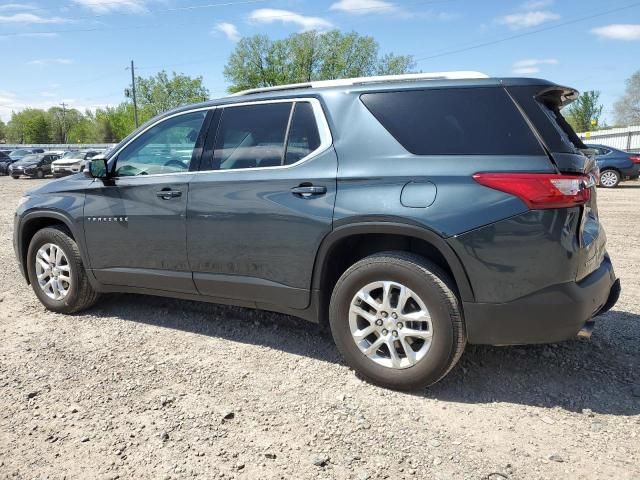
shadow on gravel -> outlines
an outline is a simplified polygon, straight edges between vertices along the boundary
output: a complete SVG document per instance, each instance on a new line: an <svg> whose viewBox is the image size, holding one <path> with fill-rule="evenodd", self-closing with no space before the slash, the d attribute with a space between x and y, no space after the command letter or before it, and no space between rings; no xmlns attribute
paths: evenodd
<svg viewBox="0 0 640 480"><path fill-rule="evenodd" d="M614 310L600 317L591 340L578 339L558 344L511 347L468 346L458 366L443 380L427 390L409 394L444 401L476 404L502 402L563 409L576 412L589 409L597 413L616 415L640 415L640 315ZM259 345L328 362L344 364L336 350L329 333L317 325L285 315L243 308L146 296L115 294L107 297L89 313L97 317L112 317L220 338L242 343Z"/></svg>

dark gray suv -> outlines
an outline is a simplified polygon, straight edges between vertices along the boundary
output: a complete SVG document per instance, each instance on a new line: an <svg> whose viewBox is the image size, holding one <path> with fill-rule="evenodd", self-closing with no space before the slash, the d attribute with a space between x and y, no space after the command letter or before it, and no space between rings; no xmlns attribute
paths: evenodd
<svg viewBox="0 0 640 480"><path fill-rule="evenodd" d="M391 388L410 389L436 383L455 365L467 343L499 345L556 342L591 333L595 316L613 307L621 290L605 247L605 234L598 220L595 162L558 110L576 97L576 91L544 80L487 78L473 71L323 82L261 89L169 112L149 121L104 157L92 160L85 172L38 187L21 200L15 219L15 250L23 272L38 298L50 310L71 314L91 306L103 292L131 292L201 300L282 312L329 325L337 346L348 364L368 380Z"/></svg>

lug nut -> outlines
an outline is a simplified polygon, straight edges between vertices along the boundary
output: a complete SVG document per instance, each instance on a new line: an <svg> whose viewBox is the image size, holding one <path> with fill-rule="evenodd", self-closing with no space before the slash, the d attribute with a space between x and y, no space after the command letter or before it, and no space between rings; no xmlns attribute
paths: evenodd
<svg viewBox="0 0 640 480"><path fill-rule="evenodd" d="M396 337L398 336L398 332L395 330L393 331L392 332L393 336Z"/></svg>
<svg viewBox="0 0 640 480"><path fill-rule="evenodd" d="M392 316L393 319L397 319L398 316L397 315L394 311L391 316Z"/></svg>
<svg viewBox="0 0 640 480"><path fill-rule="evenodd" d="M397 328L399 328L399 329L403 328L403 323L399 322L397 324Z"/></svg>
<svg viewBox="0 0 640 480"><path fill-rule="evenodd" d="M383 336L388 334L388 330L384 329L383 329L381 333L382 333Z"/></svg>
<svg viewBox="0 0 640 480"><path fill-rule="evenodd" d="M382 319L377 319L375 322L376 325L378 326L382 326L383 322Z"/></svg>
<svg viewBox="0 0 640 480"><path fill-rule="evenodd" d="M388 317L388 313L383 311L382 313L381 311L381 315L383 318L387 318Z"/></svg>

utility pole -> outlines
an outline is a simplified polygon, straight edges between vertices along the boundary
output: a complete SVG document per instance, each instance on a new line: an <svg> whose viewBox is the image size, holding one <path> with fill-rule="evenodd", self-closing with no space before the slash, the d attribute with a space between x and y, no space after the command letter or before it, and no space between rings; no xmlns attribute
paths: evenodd
<svg viewBox="0 0 640 480"><path fill-rule="evenodd" d="M60 104L62 107L62 143L66 143L66 137L67 133L66 124L66 105L64 101Z"/></svg>
<svg viewBox="0 0 640 480"><path fill-rule="evenodd" d="M138 120L137 103L136 96L135 79L134 62L135 61L131 60L131 72L132 92L132 96L134 111L134 120L135 126L137 129L138 125Z"/></svg>

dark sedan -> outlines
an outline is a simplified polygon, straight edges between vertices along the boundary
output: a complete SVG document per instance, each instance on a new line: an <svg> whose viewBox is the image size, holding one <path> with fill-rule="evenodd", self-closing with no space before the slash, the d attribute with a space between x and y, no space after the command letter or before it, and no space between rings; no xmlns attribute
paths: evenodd
<svg viewBox="0 0 640 480"><path fill-rule="evenodd" d="M51 163L56 159L60 158L60 154L46 153L41 154L34 154L28 155L10 165L8 172L15 180L21 176L26 176L38 178L42 178L51 173Z"/></svg>
<svg viewBox="0 0 640 480"><path fill-rule="evenodd" d="M637 180L640 175L640 154L633 154L607 146L598 144L585 144L588 148L596 150L596 161L600 170L600 186L607 188L615 188L621 181L628 180Z"/></svg>

